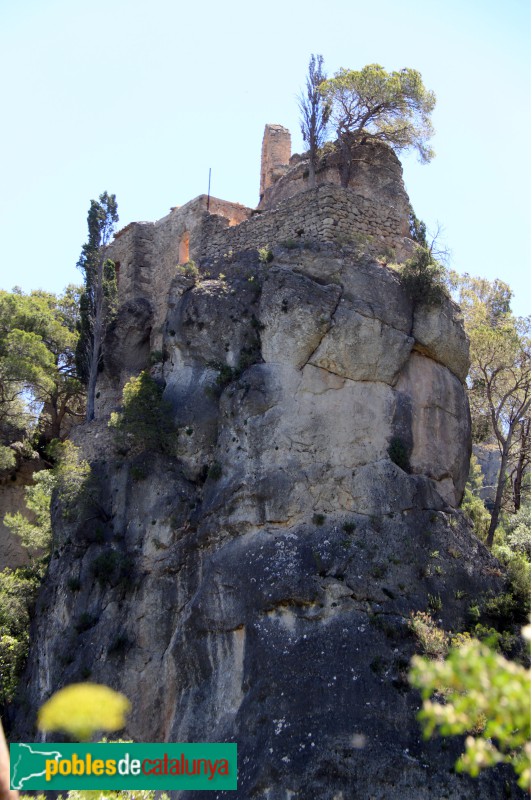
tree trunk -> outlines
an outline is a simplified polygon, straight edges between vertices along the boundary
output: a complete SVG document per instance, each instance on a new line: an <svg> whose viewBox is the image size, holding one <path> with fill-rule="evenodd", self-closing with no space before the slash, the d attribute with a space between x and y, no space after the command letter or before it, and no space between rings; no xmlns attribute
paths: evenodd
<svg viewBox="0 0 532 800"><path fill-rule="evenodd" d="M91 352L89 357L90 363L90 368L87 389L87 397L86 420L89 422L95 418L95 402L96 386L103 339L104 325L103 271L103 260L101 260L99 266L98 284L95 299L93 334Z"/></svg>
<svg viewBox="0 0 532 800"><path fill-rule="evenodd" d="M491 549L493 544L494 534L498 524L501 510L505 483L506 479L506 470L508 461L509 449L511 441L511 434L504 442L501 456L501 460L498 477L496 494L493 509L491 515L490 525L488 531L486 544Z"/></svg>
<svg viewBox="0 0 532 800"><path fill-rule="evenodd" d="M315 155L313 155L311 150L309 160L309 170L308 183L308 187L312 189L316 187L315 163Z"/></svg>
<svg viewBox="0 0 532 800"><path fill-rule="evenodd" d="M519 456L515 471L515 477L513 485L513 492L514 508L515 512L519 511L521 504L521 498L522 480L525 469L529 460L530 436L530 419L523 421L521 427Z"/></svg>

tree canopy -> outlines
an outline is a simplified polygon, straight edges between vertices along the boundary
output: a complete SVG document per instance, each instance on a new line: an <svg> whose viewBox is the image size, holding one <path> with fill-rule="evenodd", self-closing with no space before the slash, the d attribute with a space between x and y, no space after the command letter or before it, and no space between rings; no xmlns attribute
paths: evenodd
<svg viewBox="0 0 532 800"><path fill-rule="evenodd" d="M315 184L315 171L318 150L324 143L331 110L330 103L325 100L320 90L320 86L326 79L326 74L323 70L323 56L311 54L306 81L306 89L299 95L300 124L303 140L309 145L309 184L312 189Z"/></svg>
<svg viewBox="0 0 532 800"><path fill-rule="evenodd" d="M371 64L358 71L341 68L333 77L322 82L320 89L322 96L331 109L331 117L342 153L344 166L342 177L343 186L348 184L350 163L348 155L350 149L366 140L375 140L385 142L397 152L413 149L417 151L420 161L425 163L431 160L434 154L428 143L433 133L430 116L435 106L436 99L433 92L425 88L420 73L413 69L404 69L388 73L379 64Z"/></svg>
<svg viewBox="0 0 532 800"><path fill-rule="evenodd" d="M497 443L501 457L495 497L486 543L491 547L511 474L512 480L514 510L518 511L521 501L521 487L524 472L530 463L530 319L514 317L510 312L511 289L501 280L494 281L451 273L449 283L463 310L466 331L470 338L471 364L468 383L474 438L477 442L493 440Z"/></svg>
<svg viewBox="0 0 532 800"><path fill-rule="evenodd" d="M0 291L0 436L5 443L20 439L30 438L38 426L38 433L47 441L64 436L66 418L78 415L82 412L84 401L82 387L76 375L75 352L78 336L76 328L78 319L78 289L70 285L60 297L41 291L35 291L25 296L19 289L12 292Z"/></svg>
<svg viewBox="0 0 532 800"><path fill-rule="evenodd" d="M114 263L106 257L106 250L111 240L115 225L118 220L118 209L115 195L104 192L100 196L98 201L91 200L87 219L88 229L88 241L83 245L82 252L77 265L84 277L84 290L80 299L80 337L77 350L77 362L79 374L87 385L87 409L86 414L88 422L94 418L94 410L96 383L106 328L116 309L117 286L115 267Z"/></svg>

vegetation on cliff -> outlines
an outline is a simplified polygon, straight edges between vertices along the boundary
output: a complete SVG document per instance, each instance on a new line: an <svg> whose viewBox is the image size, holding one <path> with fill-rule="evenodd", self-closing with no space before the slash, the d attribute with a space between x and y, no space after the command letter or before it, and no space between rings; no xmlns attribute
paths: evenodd
<svg viewBox="0 0 532 800"><path fill-rule="evenodd" d="M114 262L107 258L106 249L111 240L115 225L118 220L118 208L115 196L104 192L100 196L98 201L92 199L87 218L88 228L88 241L83 247L78 266L84 277L84 290L80 298L80 336L76 352L78 371L87 387L87 405L86 416L88 421L93 420L97 377L101 365L102 347L107 327L116 311L117 289L117 280Z"/></svg>

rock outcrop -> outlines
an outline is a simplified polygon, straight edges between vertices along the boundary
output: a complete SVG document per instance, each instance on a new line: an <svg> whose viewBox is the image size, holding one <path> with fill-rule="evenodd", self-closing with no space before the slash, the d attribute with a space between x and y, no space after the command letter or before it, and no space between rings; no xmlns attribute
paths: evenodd
<svg viewBox="0 0 532 800"><path fill-rule="evenodd" d="M122 308L107 340L95 422L79 427L72 436L92 464L98 504L66 516L56 499L54 507L55 550L40 598L26 678L28 689L16 723L16 735L26 741L34 735L35 709L61 685L88 677L123 691L134 704L125 735L140 741L237 741L239 750L239 789L233 796L242 800L391 800L500 798L502 778L495 770L474 781L453 771L460 744L423 741L415 716L421 700L406 681L410 657L421 648L409 625L412 612L428 611L443 629L463 630L472 598L483 592L500 592L504 580L496 562L476 539L457 508L467 476L470 452L470 422L464 382L469 351L458 308L449 300L437 308L413 307L396 271L374 258L372 248L354 240L345 246L330 240L345 206L331 204L320 228L326 185L299 196L289 196L257 223L250 215L232 227L225 216L207 217L202 198L192 225L192 205L155 224L131 226L112 247L120 266ZM106 420L119 405L123 382L156 360L150 371L164 389L163 400L179 434L171 453L116 448ZM366 209L388 206L399 222L388 235L400 245L406 210L401 175L378 162L375 183L380 198ZM299 209L289 224L300 224L312 199L313 236L274 246L275 239L253 241L253 232L284 231L282 208ZM185 242L199 262L199 280L174 267ZM361 195L331 186L343 200L354 215ZM279 191L289 172L265 192ZM191 800L198 794L189 790L178 796ZM214 241L223 243L217 257L213 256Z"/></svg>
<svg viewBox="0 0 532 800"><path fill-rule="evenodd" d="M405 679L410 657L419 646L408 627L411 612L429 609L443 628L464 626L471 596L501 589L498 567L454 509L463 491L469 457L469 422L462 367L466 345L456 307L446 302L440 315L414 313L395 272L367 258L329 246L316 250L276 248L271 264L234 259L222 279L194 280L177 276L170 287L164 338L165 362L156 368L180 431L176 457L161 454L117 456L104 422L78 428L77 442L87 443L106 514L96 522L64 520L55 507L55 550L40 604L28 674L27 710L19 714L17 733L29 738L37 706L62 684L88 677L126 692L134 704L126 735L144 741L235 741L239 744L239 798L454 798L499 797L500 787L496 773L474 781L451 771L458 749L422 740L415 718L420 699ZM124 310L111 334L113 346L100 389L109 399L118 363L139 370L148 309L140 303ZM390 457L390 443L400 441L411 465L398 466ZM438 318L447 344L438 345Z"/></svg>

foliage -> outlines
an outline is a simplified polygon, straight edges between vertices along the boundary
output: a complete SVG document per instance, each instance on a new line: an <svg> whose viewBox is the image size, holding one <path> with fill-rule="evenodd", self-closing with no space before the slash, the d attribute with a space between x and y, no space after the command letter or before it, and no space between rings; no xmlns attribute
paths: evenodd
<svg viewBox="0 0 532 800"><path fill-rule="evenodd" d="M57 476L52 470L42 470L34 475L34 484L25 488L25 506L33 516L34 522L19 512L15 514L6 514L4 518L4 525L17 535L32 559L32 567L39 576L43 578L52 542L52 533L50 513L50 506L52 493L57 483Z"/></svg>
<svg viewBox="0 0 532 800"><path fill-rule="evenodd" d="M258 256L261 263L265 265L269 263L273 260L273 253L270 248L266 246L258 249Z"/></svg>
<svg viewBox="0 0 532 800"><path fill-rule="evenodd" d="M115 265L107 256L107 249L114 231L114 226L118 220L118 211L116 196L103 192L97 201L92 199L87 217L88 229L88 242L83 245L82 252L77 264L84 277L84 290L80 298L80 336L76 353L78 371L87 387L87 421L94 419L94 406L97 375L101 364L103 342L106 330L116 311L117 297L117 285Z"/></svg>
<svg viewBox="0 0 532 800"><path fill-rule="evenodd" d="M506 544L493 546L493 554L505 565L508 582L508 588L506 594L497 596L491 604L484 605L486 612L498 617L504 625L508 626L515 622L523 623L530 613L531 591L530 587L531 569L530 561L527 553L522 553L515 551ZM505 606L500 604L505 600Z"/></svg>
<svg viewBox="0 0 532 800"><path fill-rule="evenodd" d="M441 657L445 656L448 650L448 638L445 632L438 627L428 612L411 612L409 624L410 629L418 640L422 648L424 653L431 657Z"/></svg>
<svg viewBox="0 0 532 800"><path fill-rule="evenodd" d="M131 707L129 700L123 695L103 685L85 683L83 684L73 684L58 691L40 708L38 716L38 728L43 731L60 731L66 733L77 740L88 740L96 731L117 731L125 726L125 718Z"/></svg>
<svg viewBox="0 0 532 800"><path fill-rule="evenodd" d="M416 150L422 163L430 161L434 154L427 142L433 133L430 117L435 105L435 94L424 87L420 73L412 69L404 69L388 73L379 64L370 64L359 71L340 69L333 78L324 81L320 88L323 98L331 107L331 120L335 126L339 143L343 156L342 185L347 186L349 181L353 147L368 139L387 143L398 153L412 148Z"/></svg>
<svg viewBox="0 0 532 800"><path fill-rule="evenodd" d="M37 591L40 582L38 576L30 570L22 568L15 570L6 569L0 573L0 705L4 706L13 700L18 681L28 652L30 622Z"/></svg>
<svg viewBox="0 0 532 800"><path fill-rule="evenodd" d="M321 84L326 80L327 76L323 69L323 56L311 54L306 81L306 90L299 95L300 124L303 141L309 145L309 187L314 188L315 184L315 175L319 148L324 144L329 119L331 112L331 106L329 101L325 100L320 90Z"/></svg>
<svg viewBox="0 0 532 800"><path fill-rule="evenodd" d="M182 275L186 277L194 279L194 281L198 281L200 274L198 268L193 260L189 260L189 261L181 265L177 265L177 271Z"/></svg>
<svg viewBox="0 0 532 800"><path fill-rule="evenodd" d="M457 763L457 769L476 777L481 770L501 762L511 764L519 777L518 782L525 791L530 788L530 670L510 661L478 641L472 640L452 649L444 662L413 656L409 681L423 693L423 706L419 716L427 739L437 730L443 736L466 734L465 751ZM525 633L530 639L530 627Z"/></svg>
<svg viewBox="0 0 532 800"><path fill-rule="evenodd" d="M404 441L399 437L392 437L388 449L388 453L390 460L398 466L404 471L408 473L411 471L408 448Z"/></svg>
<svg viewBox="0 0 532 800"><path fill-rule="evenodd" d="M468 378L468 385L474 436L477 441L495 441L499 448L500 464L495 497L487 538L488 546L492 546L496 529L510 489L514 510L518 512L522 501L523 488L529 475L530 463L530 320L513 316L510 312L511 291L506 284L498 280L491 282L484 279L449 273L449 287L454 297L461 304L467 333L470 339L471 367Z"/></svg>
<svg viewBox="0 0 532 800"><path fill-rule="evenodd" d="M92 573L102 586L109 585L115 585L119 583L123 586L131 581L132 558L116 549L107 549L98 555L91 564Z"/></svg>
<svg viewBox="0 0 532 800"><path fill-rule="evenodd" d="M476 458L473 454L470 461L470 470L461 505L461 509L472 523L477 537L482 541L486 541L490 520L490 515L479 495L483 485L482 471Z"/></svg>
<svg viewBox="0 0 532 800"><path fill-rule="evenodd" d="M9 470L13 469L16 464L16 459L14 451L8 447L0 444L0 471Z"/></svg>
<svg viewBox="0 0 532 800"><path fill-rule="evenodd" d="M122 397L122 411L112 413L109 425L112 428L117 446L122 450L129 451L133 454L147 450L173 455L177 441L177 430L173 422L172 406L162 398L163 388L145 370L137 376L130 379L124 387Z"/></svg>
<svg viewBox="0 0 532 800"><path fill-rule="evenodd" d="M401 267L400 278L402 284L414 305L432 306L441 304L446 295L444 280L444 269L433 257L430 251L423 247L418 247L414 256Z"/></svg>
<svg viewBox="0 0 532 800"><path fill-rule="evenodd" d="M64 422L66 417L74 417L82 414L84 400L82 386L76 375L75 352L78 335L76 327L78 321L77 304L77 289L70 285L60 297L39 290L27 295L18 290L11 293L0 291L0 437L6 442L30 437L39 425L38 433L46 442L52 438L64 436Z"/></svg>
<svg viewBox="0 0 532 800"><path fill-rule="evenodd" d="M70 439L63 442L55 441L48 447L48 452L55 463L54 471L58 496L61 503L63 516L69 519L74 513L79 516L81 511L98 504L98 490L87 461L81 458L79 449Z"/></svg>
<svg viewBox="0 0 532 800"><path fill-rule="evenodd" d="M418 219L412 207L410 207L409 216L409 232L412 240L425 249L430 249L427 240L427 233L426 224L422 221Z"/></svg>

